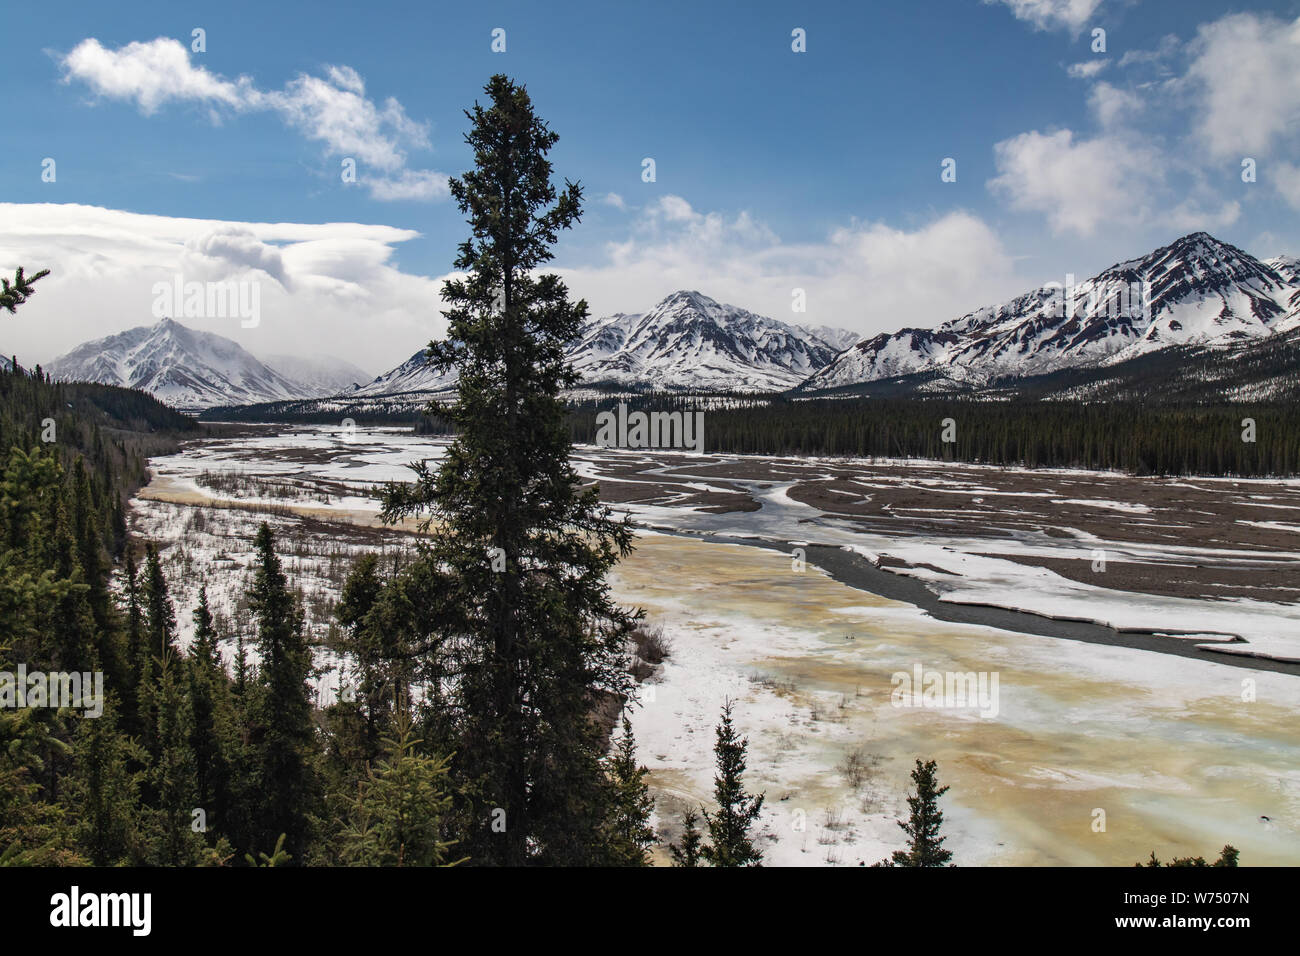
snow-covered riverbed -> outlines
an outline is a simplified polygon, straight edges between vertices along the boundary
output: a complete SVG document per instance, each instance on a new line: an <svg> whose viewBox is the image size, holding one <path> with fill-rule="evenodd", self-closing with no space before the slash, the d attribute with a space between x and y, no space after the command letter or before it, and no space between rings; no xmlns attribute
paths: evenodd
<svg viewBox="0 0 1300 956"><path fill-rule="evenodd" d="M661 681L647 687L633 718L642 760L651 770L661 823L671 835L681 809L710 799L713 727L724 698L735 699L737 724L750 738L749 784L767 793L762 842L771 862L798 865L873 863L899 845L908 771L916 756L938 760L951 846L959 863L1129 864L1148 855L1215 854L1225 842L1240 848L1243 864L1300 863L1300 678L1120 647L1098 646L934 620L917 609L847 586L775 549L646 533L612 580L619 599L645 608L673 644ZM288 428L258 436L190 445L179 455L154 460L155 480L136 501L133 520L138 530L165 543L181 588L177 617L186 622L199 579L233 614L251 546L247 527L265 518L281 529L292 571L321 599L313 627L325 628L329 598L350 555L369 547L401 545L395 534L375 529L375 504L364 492L374 483L406 477L406 462L439 456L441 443L404 434ZM720 514L662 503L621 505L663 528L741 535L787 545L808 540L883 552L922 547L913 564L947 569L971 558L958 543L875 540L789 497L787 483L752 482L761 510ZM893 675L926 672L997 675L996 716L983 717L976 707L896 707ZM1034 578L1039 569L1002 560L1025 575L1002 583L1023 604L1057 585ZM579 468L595 477L618 469L618 452L583 452ZM754 480L696 479L687 494L713 494ZM240 475L226 493L212 486L212 474ZM202 573L181 574L182 557Z"/></svg>

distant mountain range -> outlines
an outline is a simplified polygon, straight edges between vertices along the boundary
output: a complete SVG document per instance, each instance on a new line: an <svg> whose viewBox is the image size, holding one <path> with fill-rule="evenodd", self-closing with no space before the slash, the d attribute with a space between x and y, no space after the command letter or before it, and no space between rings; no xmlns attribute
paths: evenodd
<svg viewBox="0 0 1300 956"><path fill-rule="evenodd" d="M857 338L852 332L830 329L811 330L765 318L694 292L676 292L647 313L594 319L570 348L570 357L586 384L597 388L762 392L784 391L797 385L836 356L843 344ZM48 370L58 379L96 382L143 389L175 407L189 410L339 396L352 401L378 400L385 405L422 403L432 396L449 394L456 382L455 373L440 375L427 364L423 347L398 367L372 379L343 359L276 355L258 359L233 341L165 319L155 325L136 328L85 344L53 361Z"/></svg>
<svg viewBox="0 0 1300 956"><path fill-rule="evenodd" d="M721 304L697 291L679 291L668 295L646 314L619 314L590 320L581 335L569 346L569 360L582 377L583 387L638 390L777 392L795 387L858 337L844 330L811 330L770 319L733 306ZM422 349L401 365L356 391L357 396L379 397L415 393L443 394L455 386L455 373L442 375L427 367Z"/></svg>
<svg viewBox="0 0 1300 956"><path fill-rule="evenodd" d="M1262 261L1201 231L1081 281L1068 277L929 329L907 328L862 339L843 329L791 325L724 304L696 291L675 291L645 313L620 313L591 320L569 348L569 358L582 377L583 389L610 392L641 390L856 395L952 394L1110 399L1165 394L1200 400L1300 397L1300 259L1285 256ZM176 407L192 410L221 406L290 402L384 408L414 407L454 391L455 374L438 374L426 364L423 347L397 367L372 379L344 360L280 355L258 359L230 340L167 320L85 344L50 364L54 377L140 387Z"/></svg>
<svg viewBox="0 0 1300 956"><path fill-rule="evenodd" d="M1085 369L1094 383L1116 375L1099 374L1104 368L1138 376L1147 365L1164 366L1165 351L1178 348L1182 363L1222 363L1234 350L1279 345L1300 325L1300 263L1289 257L1261 261L1200 231L1140 258L1117 264L1075 285L1044 286L997 306L983 308L932 329L907 329L862 340L806 380L798 390L804 393L837 390L940 393L1000 390L1021 382L1040 389L1056 373L1059 381L1078 380Z"/></svg>

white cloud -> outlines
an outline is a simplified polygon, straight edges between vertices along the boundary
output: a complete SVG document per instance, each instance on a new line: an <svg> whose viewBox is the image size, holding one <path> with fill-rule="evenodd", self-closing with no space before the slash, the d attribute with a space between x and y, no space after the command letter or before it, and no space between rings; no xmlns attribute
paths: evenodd
<svg viewBox="0 0 1300 956"><path fill-rule="evenodd" d="M404 143L417 148L429 148L427 127L410 120L399 102L390 98L381 109L364 95L364 86L354 70L330 68L331 80L301 74L291 81L284 90L263 95L260 99L279 111L289 123L309 138L325 143L327 154L334 156L350 156L386 172L403 169L407 158L400 145ZM336 86L333 79L341 79L345 85Z"/></svg>
<svg viewBox="0 0 1300 956"><path fill-rule="evenodd" d="M1091 59L1070 65L1067 69L1068 75L1073 78L1082 79L1091 79L1095 77L1109 66L1110 60L1103 58Z"/></svg>
<svg viewBox="0 0 1300 956"><path fill-rule="evenodd" d="M1121 57L1118 64L1121 69L1134 64L1151 64L1161 68L1182 48L1182 40L1176 35L1170 34L1161 38L1155 49L1149 50L1134 49L1126 51Z"/></svg>
<svg viewBox="0 0 1300 956"><path fill-rule="evenodd" d="M1052 133L1026 132L995 145L995 159L1000 175L989 182L989 188L1006 197L1014 208L1045 213L1055 233L1073 232L1083 236L1093 235L1101 225L1130 224L1146 217L1147 196L1153 181L1159 178L1159 157L1151 148L1117 137L1101 137L1090 140L1076 140L1072 131L1066 128Z"/></svg>
<svg viewBox="0 0 1300 956"><path fill-rule="evenodd" d="M1086 24L1101 3L1101 0L984 0L985 3L1002 3L1009 8L1016 18L1030 23L1039 29L1045 30L1063 28L1076 33Z"/></svg>
<svg viewBox="0 0 1300 956"><path fill-rule="evenodd" d="M1240 218L1240 202L1234 201L1219 202L1211 196L1203 200L1192 195L1162 213L1160 221L1174 231L1180 233L1186 233L1196 231L1212 231L1232 225Z"/></svg>
<svg viewBox="0 0 1300 956"><path fill-rule="evenodd" d="M449 177L445 174L430 170L403 170L396 178L374 178L367 181L373 197L380 200L421 200L442 199L449 195Z"/></svg>
<svg viewBox="0 0 1300 956"><path fill-rule="evenodd" d="M680 196L665 196L642 212L628 241L610 244L603 261L580 267L559 268L574 295L587 298L594 315L646 310L670 292L683 288L697 289L714 298L793 324L836 325L868 335L905 326L932 326L987 303L1001 301L1031 284L1014 273L1013 262L992 229L968 212L952 212L909 232L880 223L855 223L832 231L819 241L790 244L745 212L734 215L698 211ZM807 292L807 313L792 312L792 294L797 287Z"/></svg>
<svg viewBox="0 0 1300 956"><path fill-rule="evenodd" d="M1121 89L1109 83L1103 81L1095 84L1089 95L1089 104L1102 127L1111 127L1122 119L1126 119L1141 111L1143 104L1141 98L1131 91Z"/></svg>
<svg viewBox="0 0 1300 956"><path fill-rule="evenodd" d="M1148 226L1181 232L1216 229L1236 222L1241 210L1237 201L1222 201L1196 166L1178 161L1161 151L1156 143L1134 135L1107 133L1091 139L1076 139L1071 129L1045 134L1033 130L995 145L995 158L1000 175L987 183L990 189L1008 199L1013 208L1044 213L1053 232L1090 237L1102 231L1128 230Z"/></svg>
<svg viewBox="0 0 1300 956"><path fill-rule="evenodd" d="M181 259L184 273L200 281L221 281L231 274L249 271L261 272L273 279L284 289L289 289L292 280L286 272L280 247L263 242L252 230L240 224L219 224L210 230L193 236L186 240Z"/></svg>
<svg viewBox="0 0 1300 956"><path fill-rule="evenodd" d="M1244 13L1231 15L1201 26L1191 46L1192 58L1185 80L1193 89L1199 105L1194 123L1200 140L1217 160L1266 155L1278 141L1291 139L1300 120L1300 17L1290 24L1267 15Z"/></svg>
<svg viewBox="0 0 1300 956"><path fill-rule="evenodd" d="M313 224L232 222L147 215L76 204L0 204L0 274L18 267L52 269L29 304L15 317L0 324L3 351L41 363L85 341L137 326L152 324L153 285L181 275L185 281L259 281L261 320L257 327L245 330L238 319L181 319L186 325L232 338L256 355L301 352L307 342L311 351L333 352L375 372L388 370L446 328L439 312L441 279L405 274L390 263L395 246L418 236L414 230L354 223Z"/></svg>
<svg viewBox="0 0 1300 956"><path fill-rule="evenodd" d="M152 115L164 103L192 101L222 105L236 109L246 108L256 93L247 76L231 82L190 63L189 51L177 40L161 37L149 42L132 42L116 51L105 49L95 37L84 40L62 59L66 81L75 78L82 80L98 94L109 98L135 101L143 114Z"/></svg>
<svg viewBox="0 0 1300 956"><path fill-rule="evenodd" d="M1261 176L1269 176L1278 195L1291 204L1300 192L1292 166L1277 154L1293 155L1300 144L1300 18L1287 22L1266 14L1230 14L1198 27L1195 39L1185 45L1175 36L1164 36L1153 50L1129 50L1118 61L1125 83L1097 81L1100 72L1081 62L1069 68L1070 75L1093 80L1087 100L1100 132L1090 139L1068 130L1023 133L995 145L998 174L988 185L1017 209L1045 213L1053 232L1094 236L1104 224L1151 225L1173 230L1221 228L1240 219L1242 204L1227 198L1224 168L1248 156L1260 161Z"/></svg>
<svg viewBox="0 0 1300 956"><path fill-rule="evenodd" d="M1294 209L1300 212L1300 167L1287 161L1276 161L1271 163L1269 168L1272 181L1279 195Z"/></svg>
<svg viewBox="0 0 1300 956"><path fill-rule="evenodd" d="M237 112L272 110L310 140L322 143L327 156L355 158L362 167L361 180L378 200L427 200L444 198L448 193L446 175L432 170L409 170L406 149L426 149L430 146L428 125L411 119L399 101L390 97L381 106L367 97L363 78L349 66L327 66L324 78L301 73L279 91L261 91L248 76L231 81L192 63L189 50L175 39L161 37L148 42L133 42L117 50L108 50L92 37L83 41L61 60L65 82L80 80L99 96L135 103L144 115L151 115L168 102L191 103L208 107L217 121L222 108Z"/></svg>
<svg viewBox="0 0 1300 956"><path fill-rule="evenodd" d="M606 205L625 211L627 207L625 200L620 194L613 192L609 192L602 198L601 202Z"/></svg>

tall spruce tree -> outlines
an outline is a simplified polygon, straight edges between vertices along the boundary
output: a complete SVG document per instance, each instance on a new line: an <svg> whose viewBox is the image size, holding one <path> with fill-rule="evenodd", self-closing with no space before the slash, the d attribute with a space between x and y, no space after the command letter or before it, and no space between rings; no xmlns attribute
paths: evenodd
<svg viewBox="0 0 1300 956"><path fill-rule="evenodd" d="M475 168L450 183L451 194L472 227L454 264L467 275L444 283L448 337L429 346L432 367L459 372L456 401L438 410L457 430L436 475L417 466L415 483L386 490L385 518L430 513L434 537L414 572L441 575L421 650L433 676L452 675L446 702L451 740L434 742L442 752L455 752L453 768L474 803L463 848L477 863L515 865L533 862L579 864L605 861L610 790L601 765L602 741L591 716L599 695L626 691L625 642L635 617L612 602L604 576L632 547L632 529L599 503L596 490L579 491L581 479L569 462L570 443L560 391L578 381L564 354L588 314L585 302L572 303L560 278L536 271L550 259L557 234L580 219L582 189L569 181L557 191L547 155L559 137L535 114L527 90L498 74L484 87L490 103L467 112Z"/></svg>
<svg viewBox="0 0 1300 956"><path fill-rule="evenodd" d="M937 787L937 763L932 760L923 763L918 757L911 776L916 788L915 793L907 799L910 811L909 820L897 822L909 838L908 849L893 852L889 865L909 867L938 867L948 865L953 853L941 846L946 838L939 835L944 814L938 809L938 799L948 791L949 786Z"/></svg>
<svg viewBox="0 0 1300 956"><path fill-rule="evenodd" d="M257 626L257 645L260 659L254 729L251 744L255 754L261 830L258 848L277 846L279 836L285 836L282 848L296 863L303 861L316 794L314 759L316 738L309 681L312 669L311 653L306 638L302 611L289 587L268 524L262 523L256 536L256 575L250 601Z"/></svg>
<svg viewBox="0 0 1300 956"><path fill-rule="evenodd" d="M204 845L203 838L192 828L195 793L194 755L190 745L191 713L183 691L183 678L180 662L175 652L169 649L159 657L156 683L157 755L149 774L151 791L156 795L156 806L149 815L149 860L153 865L187 866L198 862Z"/></svg>
<svg viewBox="0 0 1300 956"><path fill-rule="evenodd" d="M747 740L736 733L732 720L732 701L724 702L721 721L716 729L715 751L716 767L714 794L717 807L715 811L703 810L710 842L700 848L700 857L714 867L756 866L761 864L762 854L754 845L749 830L761 812L764 795L752 796L744 790L743 776L746 766Z"/></svg>
<svg viewBox="0 0 1300 956"><path fill-rule="evenodd" d="M193 613L194 639L186 662L191 713L190 748L193 754L196 806L203 809L209 818L225 828L231 807L229 751L232 747L233 717L228 680L224 667L205 587L200 587L198 603Z"/></svg>
<svg viewBox="0 0 1300 956"><path fill-rule="evenodd" d="M151 542L146 545L146 561L142 585L146 626L150 655L159 658L169 653L175 654L176 617L156 545Z"/></svg>

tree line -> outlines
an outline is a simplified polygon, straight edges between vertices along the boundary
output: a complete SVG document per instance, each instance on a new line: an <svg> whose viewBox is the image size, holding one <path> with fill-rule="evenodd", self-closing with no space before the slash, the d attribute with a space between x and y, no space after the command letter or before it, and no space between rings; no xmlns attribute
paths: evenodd
<svg viewBox="0 0 1300 956"><path fill-rule="evenodd" d="M632 409L669 411L704 408L705 453L923 459L1032 468L1076 468L1121 471L1138 475L1194 475L1270 477L1300 475L1300 412L1294 405L1254 404L1206 406L1108 402L984 401L956 399L876 398L811 399L735 397L721 402L716 397L655 395L624 399ZM585 402L569 411L570 434L576 442L595 443L597 433L596 415L615 403Z"/></svg>

